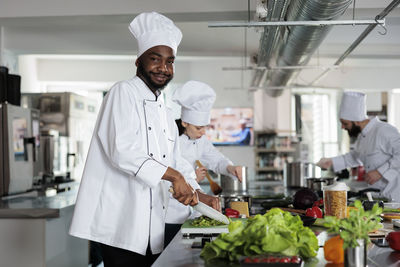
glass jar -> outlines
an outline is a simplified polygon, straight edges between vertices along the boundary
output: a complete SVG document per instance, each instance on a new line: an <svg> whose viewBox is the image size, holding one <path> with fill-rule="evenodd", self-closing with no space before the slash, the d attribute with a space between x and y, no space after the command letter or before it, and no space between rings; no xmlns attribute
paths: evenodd
<svg viewBox="0 0 400 267"><path fill-rule="evenodd" d="M341 182L337 182L331 185L323 187L324 210L325 216L335 216L340 219L347 217L347 192L349 189L345 183Z"/></svg>

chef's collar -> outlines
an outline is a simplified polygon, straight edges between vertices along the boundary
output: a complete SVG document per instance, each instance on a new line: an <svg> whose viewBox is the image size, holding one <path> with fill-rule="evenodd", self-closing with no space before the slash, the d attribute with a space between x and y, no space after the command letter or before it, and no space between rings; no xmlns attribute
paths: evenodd
<svg viewBox="0 0 400 267"><path fill-rule="evenodd" d="M362 136L365 137L368 133L374 126L378 121L379 123L379 118L377 117L373 117L375 118L371 118L367 125L364 128L361 132Z"/></svg>
<svg viewBox="0 0 400 267"><path fill-rule="evenodd" d="M139 85L140 93L144 99L154 101L156 101L160 98L158 98L161 94L161 90L156 90L156 96L153 92L140 77L136 76L135 75L134 79Z"/></svg>
<svg viewBox="0 0 400 267"><path fill-rule="evenodd" d="M196 142L201 138L195 139L190 139L189 136L184 133L182 134L184 141L191 142Z"/></svg>

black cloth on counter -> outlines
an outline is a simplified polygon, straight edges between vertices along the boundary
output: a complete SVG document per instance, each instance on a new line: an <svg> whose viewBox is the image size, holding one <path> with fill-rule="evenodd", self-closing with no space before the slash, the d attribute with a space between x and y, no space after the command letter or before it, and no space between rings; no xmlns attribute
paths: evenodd
<svg viewBox="0 0 400 267"><path fill-rule="evenodd" d="M164 245L164 250L167 246L172 240L179 231L181 228L182 224L165 224L165 228Z"/></svg>
<svg viewBox="0 0 400 267"><path fill-rule="evenodd" d="M105 267L130 267L134 266L143 267L151 266L160 254L153 254L152 255L149 244L147 248L146 255L144 256L140 254L127 250L110 246L101 243L101 250L103 261Z"/></svg>

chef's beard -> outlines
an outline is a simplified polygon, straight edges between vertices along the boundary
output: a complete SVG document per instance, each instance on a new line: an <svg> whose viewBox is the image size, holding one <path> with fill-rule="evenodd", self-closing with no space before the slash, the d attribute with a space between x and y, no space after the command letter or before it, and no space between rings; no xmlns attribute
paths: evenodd
<svg viewBox="0 0 400 267"><path fill-rule="evenodd" d="M354 122L352 122L352 127L349 129L347 129L348 133L350 137L358 137L358 136L361 132L361 127L354 124Z"/></svg>
<svg viewBox="0 0 400 267"><path fill-rule="evenodd" d="M168 79L164 82L166 83L160 85L160 84L153 82L149 73L144 70L143 65L139 62L137 71L142 75L145 80L145 83L151 88L153 88L157 90L161 90L165 88L168 83L172 80L173 76L174 75L170 75ZM167 74L166 76L168 76Z"/></svg>

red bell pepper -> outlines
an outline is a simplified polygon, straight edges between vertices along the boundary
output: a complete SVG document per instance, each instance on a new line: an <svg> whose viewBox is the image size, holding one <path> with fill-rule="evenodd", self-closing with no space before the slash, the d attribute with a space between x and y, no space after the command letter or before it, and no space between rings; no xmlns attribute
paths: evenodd
<svg viewBox="0 0 400 267"><path fill-rule="evenodd" d="M229 208L226 208L225 210L225 214L227 217L234 218L239 218L240 213L237 210Z"/></svg>
<svg viewBox="0 0 400 267"><path fill-rule="evenodd" d="M306 209L306 213L305 215L310 217L319 218L323 218L323 214L321 209L319 207L315 206L314 207Z"/></svg>

